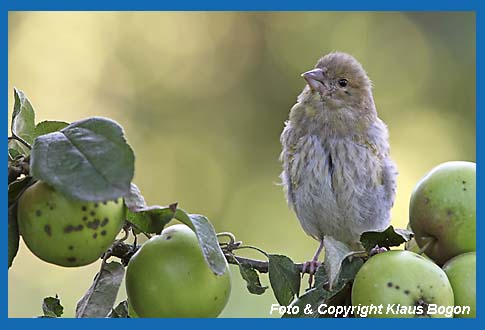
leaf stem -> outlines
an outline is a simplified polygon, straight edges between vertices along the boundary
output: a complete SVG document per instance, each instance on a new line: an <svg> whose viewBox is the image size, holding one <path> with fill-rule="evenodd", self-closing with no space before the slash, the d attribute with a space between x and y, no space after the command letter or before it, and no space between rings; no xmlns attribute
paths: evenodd
<svg viewBox="0 0 485 330"><path fill-rule="evenodd" d="M218 237L228 237L229 239L229 240L228 244L231 245L235 243L236 239L234 235L235 234L233 234L229 232L222 232L215 235Z"/></svg>
<svg viewBox="0 0 485 330"><path fill-rule="evenodd" d="M238 265L243 264L247 265L261 273L268 273L269 266L269 262L260 260L253 259L242 257L236 256L232 254L225 254L226 259L230 265L231 264ZM297 263L299 264L295 264L297 268L301 273L303 269L303 264L301 263Z"/></svg>
<svg viewBox="0 0 485 330"><path fill-rule="evenodd" d="M251 249L255 250L259 252L267 257L268 257L268 254L264 251L261 249L254 246L246 245L241 245L236 249Z"/></svg>

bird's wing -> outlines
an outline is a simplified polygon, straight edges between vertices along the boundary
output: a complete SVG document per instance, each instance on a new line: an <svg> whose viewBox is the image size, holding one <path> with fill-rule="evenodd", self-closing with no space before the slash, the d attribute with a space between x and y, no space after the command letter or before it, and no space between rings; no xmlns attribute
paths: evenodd
<svg viewBox="0 0 485 330"><path fill-rule="evenodd" d="M280 160L283 166L283 170L280 176L281 182L283 186L286 196L288 205L292 208L294 208L294 201L291 177L291 169L292 163L294 159L294 143L291 138L291 133L292 129L291 124L288 120L285 124L285 127L280 137L280 140L282 144L282 151L280 155Z"/></svg>

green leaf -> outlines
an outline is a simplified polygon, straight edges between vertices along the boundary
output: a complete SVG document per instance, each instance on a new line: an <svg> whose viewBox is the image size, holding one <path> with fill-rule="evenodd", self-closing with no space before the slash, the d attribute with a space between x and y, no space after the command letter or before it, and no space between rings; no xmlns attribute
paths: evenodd
<svg viewBox="0 0 485 330"><path fill-rule="evenodd" d="M103 262L100 271L97 273L91 286L85 294L78 302L76 308L76 318L104 318L109 314L113 307L120 286L124 276L125 270L123 266L120 263L114 262L107 263Z"/></svg>
<svg viewBox="0 0 485 330"><path fill-rule="evenodd" d="M389 226L388 228L383 231L379 232L378 231L364 232L361 236L360 240L365 249L368 251L376 246L388 248L392 246L398 246L410 240L414 236L412 232L408 230L404 229L394 229L393 226Z"/></svg>
<svg viewBox="0 0 485 330"><path fill-rule="evenodd" d="M352 306L351 301L351 289L352 287L350 283L346 283L340 290L333 293L326 301L328 306ZM350 317L354 317L354 314L349 310L347 315L336 315L332 314L318 315L318 317L323 318L332 318L337 317L341 318L344 317L348 318Z"/></svg>
<svg viewBox="0 0 485 330"><path fill-rule="evenodd" d="M44 298L42 305L42 309L44 314L44 317L52 318L61 317L64 309L60 302L60 300L56 294L56 297L48 297Z"/></svg>
<svg viewBox="0 0 485 330"><path fill-rule="evenodd" d="M322 286L318 286L306 291L303 295L296 299L291 303L291 306L299 306L299 313L295 314L284 314L281 318L299 318L303 317L307 318L312 317L318 317L317 309L320 304L328 299L331 293L325 290Z"/></svg>
<svg viewBox="0 0 485 330"><path fill-rule="evenodd" d="M315 287L321 285L328 285L329 279L329 278L325 269L325 267L322 263L317 269L314 276L314 281L315 281L314 285Z"/></svg>
<svg viewBox="0 0 485 330"><path fill-rule="evenodd" d="M10 140L8 142L8 154L11 159L14 159L23 154L17 149L18 146L12 142L17 142L18 141Z"/></svg>
<svg viewBox="0 0 485 330"><path fill-rule="evenodd" d="M127 209L127 220L135 226L135 230L147 233L160 233L168 222L173 219L177 207L176 203L166 206L147 206L146 202L139 189L134 183L131 183L130 190L128 194L124 196L124 202Z"/></svg>
<svg viewBox="0 0 485 330"><path fill-rule="evenodd" d="M12 133L25 140L27 143L32 144L34 138L35 122L35 113L31 104L23 92L14 88L14 107L12 115L11 128ZM26 155L30 154L30 150L23 144L15 140L9 140L8 143L9 154L14 158L19 155Z"/></svg>
<svg viewBox="0 0 485 330"><path fill-rule="evenodd" d="M260 295L264 293L268 287L266 286L262 286L259 276L255 269L253 269L250 265L244 264L238 264L240 273L242 277L247 283L247 288L249 292L253 294Z"/></svg>
<svg viewBox="0 0 485 330"><path fill-rule="evenodd" d="M177 204L173 204L168 206L152 206L139 209L135 211L127 210L127 218L128 222L134 224L135 229L142 231L146 233L160 233L168 222L172 220L175 214L177 208Z"/></svg>
<svg viewBox="0 0 485 330"><path fill-rule="evenodd" d="M196 234L205 259L212 271L217 275L223 275L227 269L227 263L222 250L219 245L215 230L209 220L205 216L194 214L188 214L183 210L179 208L176 211L174 216L176 219L192 228Z"/></svg>
<svg viewBox="0 0 485 330"><path fill-rule="evenodd" d="M59 131L68 126L70 124L65 122L59 121L44 121L39 123L35 126L34 137L34 138L43 135Z"/></svg>
<svg viewBox="0 0 485 330"><path fill-rule="evenodd" d="M135 212L138 210L142 209L147 208L147 205L144 198L141 193L141 192L137 186L133 183L131 183L130 187L130 191L124 197L124 201L125 205L130 211Z"/></svg>
<svg viewBox="0 0 485 330"><path fill-rule="evenodd" d="M125 300L121 302L113 309L112 309L110 313L107 317L110 318L129 318L128 309L128 302Z"/></svg>
<svg viewBox="0 0 485 330"><path fill-rule="evenodd" d="M268 254L269 264L269 277L271 286L277 300L281 306L288 306L295 296L299 295L300 285L300 271L291 259L283 255Z"/></svg>
<svg viewBox="0 0 485 330"><path fill-rule="evenodd" d="M19 245L19 235L17 219L17 205L16 203L8 207L8 268L10 268L16 255L18 251Z"/></svg>
<svg viewBox="0 0 485 330"><path fill-rule="evenodd" d="M34 182L33 178L29 176L26 176L21 178L14 181L8 185L8 203L10 204L16 202L20 196L21 193L29 186L34 183Z"/></svg>
<svg viewBox="0 0 485 330"><path fill-rule="evenodd" d="M325 258L324 262L325 270L328 276L329 286L331 288L333 288L335 284L341 269L342 263L348 256L354 253L354 252L349 246L342 242L337 240L330 236L326 236L324 240L325 254Z"/></svg>
<svg viewBox="0 0 485 330"><path fill-rule="evenodd" d="M315 276L315 286L296 299L291 304L291 306L299 306L299 313L291 315L287 314L283 315L284 318L311 317L328 317L332 315L320 315L318 312L318 307L322 304L326 304L329 306L341 306L347 304L350 298L350 285L353 281L357 272L363 264L362 258L349 256L341 263L341 271L338 275L336 283L332 289L329 288L329 279L323 264L317 270Z"/></svg>
<svg viewBox="0 0 485 330"><path fill-rule="evenodd" d="M34 139L35 123L35 113L33 108L30 102L23 92L14 88L14 110L13 110L11 126L12 133L20 137L26 141L31 145Z"/></svg>
<svg viewBox="0 0 485 330"><path fill-rule="evenodd" d="M36 138L31 152L31 160L30 167L31 173L35 178L45 181L57 190L74 199L89 201L102 201L116 199L130 192L130 184L134 174L134 155L132 150L125 140L122 129L116 122L105 118L94 117L73 123L58 132L50 133Z"/></svg>
<svg viewBox="0 0 485 330"><path fill-rule="evenodd" d="M344 285L353 281L357 273L362 266L364 262L362 258L358 257L350 256L344 260L341 267L341 271L339 275L336 287L334 288L334 292L339 291Z"/></svg>

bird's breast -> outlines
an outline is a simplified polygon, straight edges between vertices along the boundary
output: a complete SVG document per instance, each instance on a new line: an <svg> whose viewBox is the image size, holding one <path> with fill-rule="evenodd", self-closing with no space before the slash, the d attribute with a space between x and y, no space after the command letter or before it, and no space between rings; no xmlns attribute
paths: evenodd
<svg viewBox="0 0 485 330"><path fill-rule="evenodd" d="M287 159L286 170L288 171L291 187L293 207L304 230L312 236L317 237L323 234L330 234L343 239L354 239L358 234L356 230L367 220L367 209L373 210L376 206L373 197L379 182L380 163L370 149L360 145L349 139L326 139L316 135L304 135L297 139L291 150L287 151L291 154Z"/></svg>

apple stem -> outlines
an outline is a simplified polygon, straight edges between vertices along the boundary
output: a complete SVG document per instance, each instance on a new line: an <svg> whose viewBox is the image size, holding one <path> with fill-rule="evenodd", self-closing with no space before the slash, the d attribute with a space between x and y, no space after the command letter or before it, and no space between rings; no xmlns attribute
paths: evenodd
<svg viewBox="0 0 485 330"><path fill-rule="evenodd" d="M419 256L420 255L424 254L431 244L435 242L437 240L433 237L429 237L426 239L426 243L422 246L418 252Z"/></svg>

